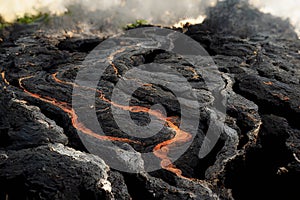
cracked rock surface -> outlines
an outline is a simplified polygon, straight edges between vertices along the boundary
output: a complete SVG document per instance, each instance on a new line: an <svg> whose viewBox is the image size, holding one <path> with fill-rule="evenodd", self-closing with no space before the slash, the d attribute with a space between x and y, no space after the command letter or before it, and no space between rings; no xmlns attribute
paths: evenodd
<svg viewBox="0 0 300 200"><path fill-rule="evenodd" d="M73 38L59 39L47 36L32 25L16 25L3 30L0 36L3 40L0 45L0 199L161 199L292 199L298 192L300 174L300 43L295 32L289 23L273 16L261 13L244 2L231 0L221 2L207 11L207 19L201 24L189 26L179 30L202 45L212 58L216 65L222 81L220 95L226 99L226 113L224 126L217 121L214 131L221 130L220 137L209 154L202 158L199 153L211 121L217 119L218 111L211 109L215 99L214 95L209 91L200 71L191 63L177 54L154 48L150 49L136 48L121 54L112 61L98 83L96 95L95 108L83 103L81 108L96 110L97 120L108 137L100 138L83 128L89 121L78 122L76 116L71 107L74 81L84 59L98 44L105 42L103 38ZM187 150L174 163L168 163L172 148L163 151L163 141L170 141L177 136L190 137L177 130L182 119L177 96L165 87L157 84L142 84L132 95L128 106L118 105L110 100L112 91L121 77L125 77L127 71L146 64L164 64L177 71L185 77L192 86L201 105L199 109L200 116L197 131ZM147 137L141 133L141 137L131 136L117 126L112 113L113 106L121 110L130 110L130 117L136 125L145 126L152 120L155 127L161 125L161 113L147 111L159 102L164 107L168 120L157 135ZM130 173L115 169L106 160L111 157L137 173ZM149 163L142 154L158 147L163 159L153 156L153 163ZM81 140L83 135L96 149L87 149ZM150 165L156 162L162 165L161 169L149 172ZM176 74L170 74L166 71L158 71L173 80L178 78ZM114 50L107 45L108 59L114 56ZM177 84L176 91L187 92ZM186 99L184 106L192 106L191 102ZM147 78L147 69L139 75ZM130 131L133 127L128 122L126 129ZM143 82L137 78L137 84ZM113 147L107 140L113 141ZM173 145L181 145L178 141Z"/></svg>

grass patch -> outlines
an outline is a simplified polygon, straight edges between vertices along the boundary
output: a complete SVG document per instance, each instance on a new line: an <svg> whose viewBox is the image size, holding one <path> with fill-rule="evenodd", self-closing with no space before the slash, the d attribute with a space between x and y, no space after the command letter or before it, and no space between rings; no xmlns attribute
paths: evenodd
<svg viewBox="0 0 300 200"><path fill-rule="evenodd" d="M3 22L0 22L0 30L11 25L11 24Z"/></svg>
<svg viewBox="0 0 300 200"><path fill-rule="evenodd" d="M42 21L47 22L49 19L49 14L45 13L40 13L36 15L26 15L23 17L16 19L15 22L11 23L5 22L1 16L0 17L0 30L6 27L12 26L12 25L17 23L18 24L30 24L35 22Z"/></svg>
<svg viewBox="0 0 300 200"><path fill-rule="evenodd" d="M16 21L16 23L23 24L30 24L41 20L45 21L43 20L47 20L49 19L49 15L47 14L40 13L37 15L31 15L33 16L25 15L24 17L20 18L19 17Z"/></svg>
<svg viewBox="0 0 300 200"><path fill-rule="evenodd" d="M0 17L0 30L8 26L10 26L10 24L5 22L1 16Z"/></svg>
<svg viewBox="0 0 300 200"><path fill-rule="evenodd" d="M126 30L135 28L145 25L149 24L147 20L141 19L137 20L133 23L129 24L128 24L123 28L126 29Z"/></svg>

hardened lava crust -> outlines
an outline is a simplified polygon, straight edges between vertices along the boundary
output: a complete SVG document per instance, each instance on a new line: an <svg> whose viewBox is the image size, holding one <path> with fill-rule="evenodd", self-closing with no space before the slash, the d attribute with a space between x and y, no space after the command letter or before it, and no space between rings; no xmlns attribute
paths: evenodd
<svg viewBox="0 0 300 200"><path fill-rule="evenodd" d="M0 199L10 200L33 199L96 199L241 199L291 199L298 194L300 175L300 41L289 22L261 12L242 1L231 0L219 2L215 7L207 9L207 17L202 24L186 26L175 30L183 33L198 42L209 54L215 63L223 83L220 87L222 95L226 98L226 115L221 135L210 153L203 158L199 157L199 152L209 126L210 117L213 112L209 107L213 104L215 97L208 89L202 74L187 60L174 53L159 49L148 49L136 48L132 50L119 52L112 49L107 57L109 65L100 79L95 92L95 113L106 136L101 136L85 127L72 107L72 94L76 77L87 55L107 38L56 38L48 35L38 29L38 24L28 25L15 25L1 30L0 39ZM168 88L158 85L141 83L138 78L134 81L141 85L133 94L129 105L119 105L111 100L111 93L118 81L128 70L144 64L164 64L179 72L193 87L201 104L198 130L187 151L172 164L170 159L173 147L190 139L189 134L180 129L181 109L177 98ZM148 125L150 118L167 121L158 134L149 138L138 138L124 133L113 120L112 107L129 111L132 119L138 125ZM95 141L102 141L103 156L91 154L79 138L78 132ZM154 151L158 152L155 158L161 162L161 170L148 172L141 153ZM104 155L110 155L138 173L129 173L111 168L105 161ZM162 104L168 117L164 118L161 113L149 110L151 106L158 103ZM114 146L106 145L106 141L113 142ZM178 85L177 91L185 90ZM176 79L174 74L170 77Z"/></svg>

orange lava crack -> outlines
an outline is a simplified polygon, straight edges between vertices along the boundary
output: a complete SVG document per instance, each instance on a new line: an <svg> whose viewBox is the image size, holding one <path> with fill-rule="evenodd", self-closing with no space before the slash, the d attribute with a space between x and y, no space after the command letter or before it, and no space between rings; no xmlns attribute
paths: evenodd
<svg viewBox="0 0 300 200"><path fill-rule="evenodd" d="M186 132L182 130L173 122L175 117L166 117L161 113L158 111L152 110L146 107L138 106L127 106L121 105L111 101L105 97L103 93L99 90L96 90L96 92L100 93L99 98L103 101L104 101L115 107L128 111L135 113L142 112L147 113L150 115L154 116L158 119L165 121L170 128L175 131L175 135L172 139L168 140L165 141L158 144L154 147L153 152L155 156L161 159L161 166L162 168L172 172L181 177L182 177L182 171L179 169L174 165L173 165L171 160L168 156L169 150L170 147L174 146L179 143L184 143L190 141L192 137L191 134ZM57 78L57 73L53 74L52 73L53 80L61 84L66 84L70 85L74 87L81 87L74 83L70 82L63 81Z"/></svg>
<svg viewBox="0 0 300 200"><path fill-rule="evenodd" d="M182 171L176 167L168 156L171 147L173 147L178 144L187 142L192 139L192 135L189 133L182 130L176 125L174 121L175 117L166 117L158 111L152 110L146 107L136 106L127 106L121 105L111 101L105 97L102 91L95 89L89 88L100 94L99 97L101 100L106 102L113 106L127 111L136 113L141 112L147 113L150 115L154 116L158 119L166 122L167 125L176 133L173 138L162 142L156 145L153 150L154 155L160 159L161 159L160 166L164 169L174 173L178 176L183 178L188 179L182 175ZM78 121L78 117L73 109L68 106L66 102L60 102L52 98L48 97L43 97L37 94L32 93L25 89L22 85L22 81L32 77L27 77L19 79L20 86L25 92L34 97L44 101L52 104L60 108L70 115L74 127L79 130L86 134L102 140L108 140L124 142L129 143L140 143L129 139L113 137L109 136L103 136L99 135L86 127L82 123ZM121 49L111 54L108 58L110 64L113 68L116 75L119 75L118 70L113 62L115 55L124 51L126 49ZM63 81L57 78L57 72L51 75L54 81L60 84L64 84L70 85L74 87L81 87L72 82Z"/></svg>
<svg viewBox="0 0 300 200"><path fill-rule="evenodd" d="M139 142L135 141L125 138L120 138L116 137L99 135L83 125L78 119L78 117L74 110L68 106L68 103L64 102L58 101L54 98L48 97L42 97L41 95L33 93L29 91L23 86L22 81L32 78L34 76L27 76L29 77L24 77L19 79L19 84L21 88L22 88L24 92L33 97L39 99L43 101L51 104L61 109L69 115L72 121L72 125L78 130L86 134L101 140L116 141L130 143L138 143L139 145Z"/></svg>

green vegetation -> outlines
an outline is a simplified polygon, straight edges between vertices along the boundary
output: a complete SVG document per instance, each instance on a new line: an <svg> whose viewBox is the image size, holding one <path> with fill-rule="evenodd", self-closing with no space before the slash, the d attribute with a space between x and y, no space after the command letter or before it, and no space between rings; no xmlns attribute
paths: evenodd
<svg viewBox="0 0 300 200"><path fill-rule="evenodd" d="M0 17L0 30L10 25L10 24L5 22L1 16Z"/></svg>
<svg viewBox="0 0 300 200"><path fill-rule="evenodd" d="M0 21L0 30L6 27L11 26L9 25L11 24L7 23Z"/></svg>
<svg viewBox="0 0 300 200"><path fill-rule="evenodd" d="M127 29L131 29L139 27L145 25L149 24L146 20L142 19L138 19L140 20L137 20L133 23L125 25L127 26L123 28Z"/></svg>
<svg viewBox="0 0 300 200"><path fill-rule="evenodd" d="M14 24L14 23L23 24L29 24L39 21L48 21L49 19L49 15L47 14L40 13L36 15L30 15L32 16L26 15L24 17L18 18L15 22L11 23L5 22L1 16L0 17L0 30L6 27L8 27Z"/></svg>
<svg viewBox="0 0 300 200"><path fill-rule="evenodd" d="M16 22L22 24L28 24L33 23L40 20L46 20L50 17L49 16L48 14L44 14L40 13L37 15L31 15L33 16L25 15L24 17L20 18L17 19Z"/></svg>

